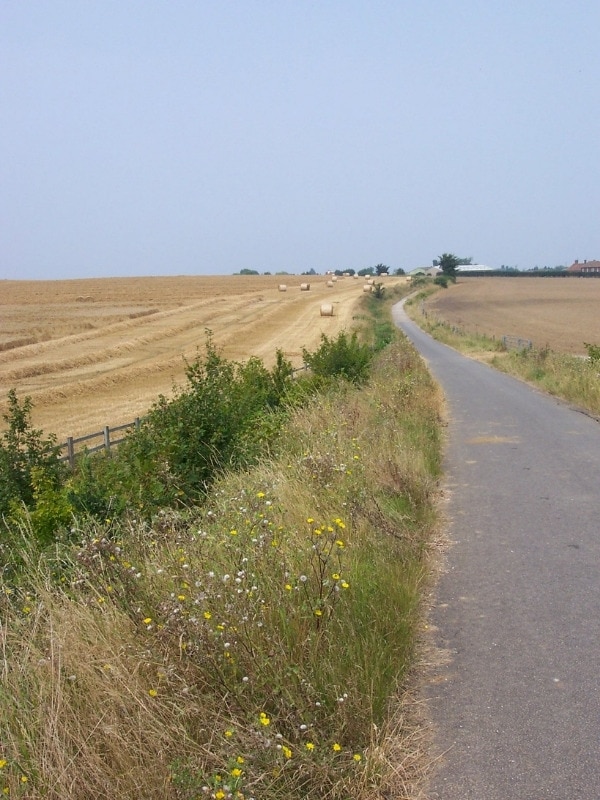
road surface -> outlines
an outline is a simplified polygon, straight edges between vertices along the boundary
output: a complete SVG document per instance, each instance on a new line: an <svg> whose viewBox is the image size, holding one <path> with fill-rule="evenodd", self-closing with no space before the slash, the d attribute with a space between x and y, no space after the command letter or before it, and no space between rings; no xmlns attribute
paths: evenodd
<svg viewBox="0 0 600 800"><path fill-rule="evenodd" d="M434 751L439 760L428 790L429 800L598 800L600 796L600 424L593 419L485 365L461 355L422 332L396 304L393 319L417 347L446 394L449 416L446 462L450 546L445 571L438 585L432 616L437 646L448 651L448 663L438 669L427 689L434 730Z"/></svg>

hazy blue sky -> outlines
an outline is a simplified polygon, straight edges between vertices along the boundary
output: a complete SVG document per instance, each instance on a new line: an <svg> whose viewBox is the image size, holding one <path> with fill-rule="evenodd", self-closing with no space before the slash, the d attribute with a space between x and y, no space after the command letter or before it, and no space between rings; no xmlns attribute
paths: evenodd
<svg viewBox="0 0 600 800"><path fill-rule="evenodd" d="M490 265L551 266L600 257L600 2L596 0L147 0L0 0L0 277L29 279L136 275L229 274L244 269L297 272L384 264L411 269L447 251Z"/></svg>

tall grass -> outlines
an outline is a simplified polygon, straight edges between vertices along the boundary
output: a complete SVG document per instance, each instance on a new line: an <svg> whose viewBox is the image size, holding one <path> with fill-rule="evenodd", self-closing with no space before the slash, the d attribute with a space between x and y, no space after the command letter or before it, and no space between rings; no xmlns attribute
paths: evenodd
<svg viewBox="0 0 600 800"><path fill-rule="evenodd" d="M74 527L68 539L44 550L35 549L25 520L21 528L22 570L2 578L0 597L2 668L0 688L0 792L31 798L153 798L185 800L196 798L344 798L405 797L421 766L413 729L396 709L412 661L432 530L436 523L435 501L440 465L440 398L417 354L400 339L379 353L365 387L341 381L294 412L265 460L246 472L227 473L212 486L205 505L161 512L148 522L130 515Z"/></svg>

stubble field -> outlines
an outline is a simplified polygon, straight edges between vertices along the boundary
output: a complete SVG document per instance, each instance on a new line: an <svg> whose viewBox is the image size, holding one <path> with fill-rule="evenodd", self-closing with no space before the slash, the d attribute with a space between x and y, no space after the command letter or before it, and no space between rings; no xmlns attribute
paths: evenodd
<svg viewBox="0 0 600 800"><path fill-rule="evenodd" d="M600 344L600 280L577 278L499 278L458 278L457 283L446 290L439 291L427 301L427 309L440 319L465 331L500 338L505 335L531 340L534 347L540 349L547 346L555 352L576 355L586 355L584 342Z"/></svg>
<svg viewBox="0 0 600 800"><path fill-rule="evenodd" d="M279 348L295 367L302 366L302 347L315 350L323 333L335 337L342 330L349 330L363 291L364 280L345 277L328 286L326 276L185 276L177 277L114 278L55 281L0 281L0 413L5 413L7 392L14 387L20 398L31 396L33 404L32 424L64 441L67 436L80 436L100 430L104 425L117 426L144 414L161 393L170 397L174 386L185 382L185 364L204 354L207 330L211 331L215 345L225 358L240 361L256 355L270 368ZM334 316L320 316L321 303L332 304ZM390 277L386 279L386 286L405 279ZM301 282L310 282L310 291L300 291ZM280 283L287 286L287 291L279 291Z"/></svg>

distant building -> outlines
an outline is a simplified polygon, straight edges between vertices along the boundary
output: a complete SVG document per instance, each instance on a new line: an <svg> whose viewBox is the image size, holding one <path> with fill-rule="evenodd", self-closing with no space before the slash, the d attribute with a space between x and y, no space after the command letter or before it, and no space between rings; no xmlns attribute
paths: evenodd
<svg viewBox="0 0 600 800"><path fill-rule="evenodd" d="M590 273L600 273L600 260L593 260L580 262L576 259L571 266L567 268L567 271L571 273L581 273L585 274Z"/></svg>
<svg viewBox="0 0 600 800"><path fill-rule="evenodd" d="M456 268L456 272L476 272L495 271L495 268L488 266L480 264L467 264L465 265L458 265Z"/></svg>
<svg viewBox="0 0 600 800"><path fill-rule="evenodd" d="M408 276L416 276L421 275L434 277L441 273L441 269L438 267L431 266L433 267L419 267L412 270L408 272Z"/></svg>

